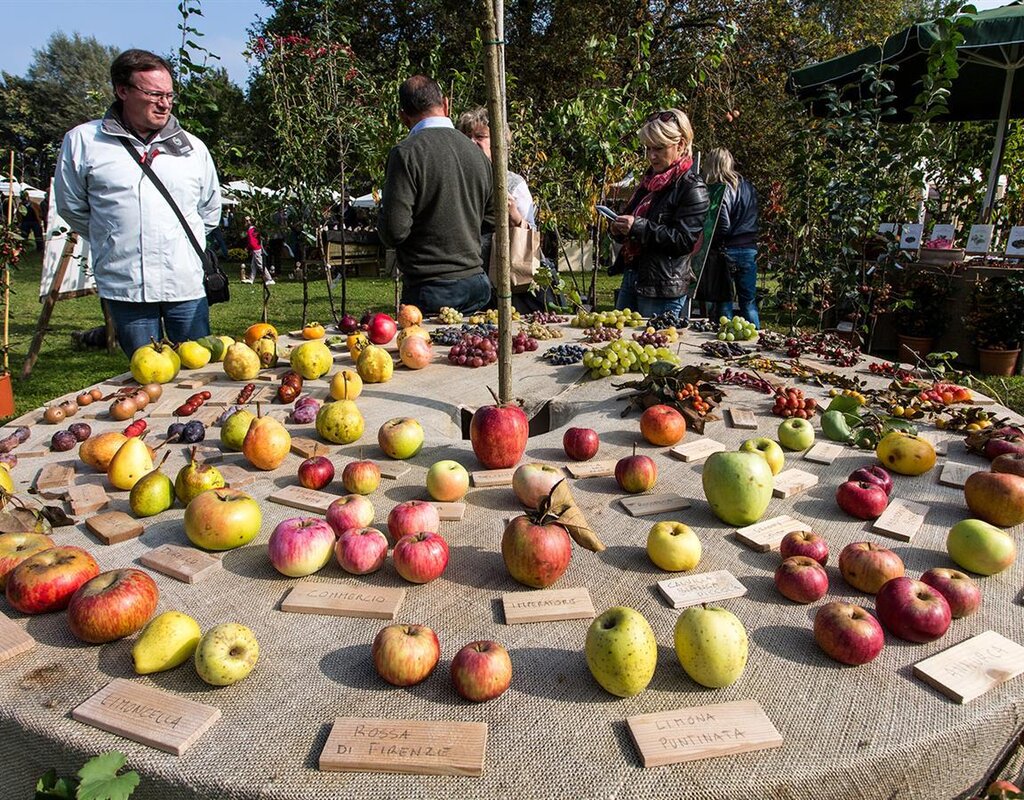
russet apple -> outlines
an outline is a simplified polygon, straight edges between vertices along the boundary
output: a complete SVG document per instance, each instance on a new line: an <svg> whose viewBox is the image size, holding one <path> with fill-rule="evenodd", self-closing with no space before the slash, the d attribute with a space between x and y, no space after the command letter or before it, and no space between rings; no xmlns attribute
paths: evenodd
<svg viewBox="0 0 1024 800"><path fill-rule="evenodd" d="M438 532L440 525L440 515L435 505L429 502L417 500L412 500L397 504L388 515L387 523L389 535L394 542L407 535L423 532Z"/></svg>
<svg viewBox="0 0 1024 800"><path fill-rule="evenodd" d="M395 624L384 627L375 637L371 651L375 669L380 677L392 685L406 687L420 683L432 673L440 658L440 645L435 632L426 626L414 624Z"/></svg>
<svg viewBox="0 0 1024 800"><path fill-rule="evenodd" d="M982 520L968 519L958 523L951 528L947 536L946 544L947 552L956 564L971 572L987 576L1003 571L1014 563L1016 556L1016 546L1014 538L1001 529Z"/></svg>
<svg viewBox="0 0 1024 800"><path fill-rule="evenodd" d="M535 510L539 508L541 501L549 495L553 487L565 477L560 468L548 464L538 463L527 463L519 466L513 474L512 483L513 491L519 501L528 509Z"/></svg>
<svg viewBox="0 0 1024 800"><path fill-rule="evenodd" d="M804 556L792 556L783 560L774 574L774 583L781 594L791 601L804 604L814 602L822 598L828 591L828 578L825 569L814 559Z"/></svg>
<svg viewBox="0 0 1024 800"><path fill-rule="evenodd" d="M945 568L932 568L924 573L920 580L940 593L946 600L950 607L952 618L957 619L962 618L974 613L980 606L982 598L980 589L975 581L964 573L957 570Z"/></svg>
<svg viewBox="0 0 1024 800"><path fill-rule="evenodd" d="M512 678L512 665L510 656L506 648L496 641L483 640L470 643L458 651L451 664L451 677L457 693L463 698L472 702L482 702L496 698L508 689Z"/></svg>
<svg viewBox="0 0 1024 800"><path fill-rule="evenodd" d="M452 460L443 460L434 463L429 469L426 476L426 487L428 492L433 499L440 502L456 502L462 499L468 491L470 483L470 477L468 472L459 462Z"/></svg>
<svg viewBox="0 0 1024 800"><path fill-rule="evenodd" d="M421 425L416 419L408 417L403 417L392 419L384 423L378 431L378 444L388 457L398 460L404 460L412 457L419 453L424 443L425 434Z"/></svg>
<svg viewBox="0 0 1024 800"><path fill-rule="evenodd" d="M369 574L378 570L385 564L388 547L388 540L382 532L374 528L352 528L345 531L338 537L335 547L335 557L340 567L348 573L356 575Z"/></svg>
<svg viewBox="0 0 1024 800"><path fill-rule="evenodd" d="M510 521L503 532L501 547L502 556L509 573L516 581L535 588L546 588L558 580L567 568L571 557L571 542L567 529L553 522L542 525L534 523L528 516L520 515Z"/></svg>
<svg viewBox="0 0 1024 800"><path fill-rule="evenodd" d="M438 533L430 531L424 531L403 536L395 545L392 556L396 571L406 580L413 583L424 584L436 579L444 572L449 560L449 547L444 538Z"/></svg>
<svg viewBox="0 0 1024 800"><path fill-rule="evenodd" d="M836 494L836 502L843 511L852 516L865 520L877 519L885 510L888 504L888 495L883 487L879 484L860 481L849 480L839 485Z"/></svg>
<svg viewBox="0 0 1024 800"><path fill-rule="evenodd" d="M599 435L593 429L572 427L567 430L563 436L563 448L568 458L577 461L585 461L594 457L599 450L600 442Z"/></svg>
<svg viewBox="0 0 1024 800"><path fill-rule="evenodd" d="M607 610L593 620L587 632L584 649L588 668L595 679L608 693L621 697L629 697L639 694L648 686L654 674L657 661L657 642L651 626L641 613L629 607L617 606Z"/></svg>
<svg viewBox="0 0 1024 800"><path fill-rule="evenodd" d="M780 543L780 552L783 559L795 556L804 556L813 559L823 566L827 564L829 553L827 542L819 534L808 531L793 531L786 535Z"/></svg>
<svg viewBox="0 0 1024 800"><path fill-rule="evenodd" d="M325 516L328 523L334 531L336 536L340 536L344 531L354 528L364 528L369 527L373 524L375 512L372 502L367 498L358 494L351 494L338 498L329 505Z"/></svg>
<svg viewBox="0 0 1024 800"><path fill-rule="evenodd" d="M374 462L370 460L358 460L350 462L343 468L341 480L345 490L351 494L366 495L372 494L379 487L381 480L381 474L380 467Z"/></svg>
<svg viewBox="0 0 1024 800"><path fill-rule="evenodd" d="M673 446L686 437L686 424L685 419L679 411L669 405L658 404L646 408L640 418L640 431L645 440L657 446Z"/></svg>
<svg viewBox="0 0 1024 800"><path fill-rule="evenodd" d="M53 548L55 544L50 537L39 533L20 532L0 534L0 591L5 588L8 574L19 564L26 559L42 551Z"/></svg>
<svg viewBox="0 0 1024 800"><path fill-rule="evenodd" d="M738 450L742 452L757 452L765 459L774 475L778 475L783 469L785 460L784 451L778 443L766 437L760 437L744 441Z"/></svg>
<svg viewBox="0 0 1024 800"><path fill-rule="evenodd" d="M232 549L247 544L254 539L261 529L262 517L259 505L252 497L237 489L219 488L204 492L191 501L185 511L184 520L185 533L191 542L199 547L216 551Z"/></svg>
<svg viewBox="0 0 1024 800"><path fill-rule="evenodd" d="M686 571L694 569L698 565L702 552L702 547L699 537L690 527L683 523L674 521L657 522L650 530L647 538L646 551L653 564L661 569L668 571Z"/></svg>
<svg viewBox="0 0 1024 800"><path fill-rule="evenodd" d="M933 641L945 634L951 622L951 608L941 593L923 582L902 576L886 582L878 591L876 598L876 607L880 622L894 635L910 642L925 643Z"/></svg>
<svg viewBox="0 0 1024 800"><path fill-rule="evenodd" d="M81 586L70 599L67 612L68 623L72 634L80 640L95 644L110 642L130 635L143 628L156 611L159 599L159 589L151 576L142 570L129 568L114 570L102 573Z"/></svg>
<svg viewBox="0 0 1024 800"><path fill-rule="evenodd" d="M1011 527L1024 522L1024 477L1009 473L1001 473L980 471L968 476L963 488L966 502L974 516L1000 527Z"/></svg>
<svg viewBox="0 0 1024 800"><path fill-rule="evenodd" d="M815 438L815 431L812 423L805 419L798 417L791 417L783 421L778 427L777 436L779 442L783 448L793 451L799 451L808 449L813 445Z"/></svg>
<svg viewBox="0 0 1024 800"><path fill-rule="evenodd" d="M72 546L59 546L42 551L24 560L8 574L6 586L6 597L11 606L25 614L48 613L66 608L73 594L84 584L99 574L99 565L89 552L81 548Z"/></svg>
<svg viewBox="0 0 1024 800"><path fill-rule="evenodd" d="M854 588L869 594L874 594L890 579L903 576L905 571L903 561L896 553L889 549L871 542L856 542L848 545L841 551L838 561L838 567L845 581Z"/></svg>
<svg viewBox="0 0 1024 800"><path fill-rule="evenodd" d="M272 533L268 542L268 553L271 563L278 572L289 577L302 577L310 575L318 571L330 561L333 553L336 539L333 527L321 518L289 518L278 524Z"/></svg>
<svg viewBox="0 0 1024 800"><path fill-rule="evenodd" d="M522 408L515 405L492 405L479 407L473 414L470 424L470 438L474 453L483 466L488 469L499 469L513 467L520 461L526 448L529 428L528 420Z"/></svg>
<svg viewBox="0 0 1024 800"><path fill-rule="evenodd" d="M878 621L862 607L852 604L840 602L831 602L824 605L816 612L813 625L814 637L820 648L833 659L845 664L855 666L865 664L873 660L882 651L884 644L884 633Z"/></svg>

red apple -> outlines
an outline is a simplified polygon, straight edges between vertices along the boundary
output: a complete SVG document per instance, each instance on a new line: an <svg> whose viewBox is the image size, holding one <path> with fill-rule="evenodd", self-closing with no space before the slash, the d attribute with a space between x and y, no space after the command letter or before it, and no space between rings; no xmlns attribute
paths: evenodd
<svg viewBox="0 0 1024 800"><path fill-rule="evenodd" d="M813 559L823 566L827 563L829 554L828 546L824 538L815 533L807 531L795 531L786 535L781 542L780 547L781 556L785 559L794 556L804 556Z"/></svg>
<svg viewBox="0 0 1024 800"><path fill-rule="evenodd" d="M451 677L457 693L464 699L474 702L482 702L496 698L506 691L510 684L512 676L512 666L510 657L506 648L495 641L484 640L470 643L461 649L454 658L451 665Z"/></svg>
<svg viewBox="0 0 1024 800"><path fill-rule="evenodd" d="M876 594L876 607L879 618L886 629L899 638L909 641L923 643L934 641L946 633L951 621L951 608L941 593L927 584L907 577L897 577L885 583Z"/></svg>
<svg viewBox="0 0 1024 800"><path fill-rule="evenodd" d="M343 470L341 480L345 490L351 494L368 495L377 490L381 480L381 474L379 466L371 460L359 460L347 463Z"/></svg>
<svg viewBox="0 0 1024 800"><path fill-rule="evenodd" d="M991 464L991 472L1000 473L1012 474L1024 477L1024 453L1015 453L1005 453L996 457Z"/></svg>
<svg viewBox="0 0 1024 800"><path fill-rule="evenodd" d="M552 488L565 477L560 468L551 465L539 463L521 464L514 472L512 480L512 488L518 500L528 509L535 510L539 507L541 501L549 495Z"/></svg>
<svg viewBox="0 0 1024 800"><path fill-rule="evenodd" d="M792 556L784 560L777 569L774 575L774 582L780 593L788 599L798 603L810 603L818 600L825 595L828 589L828 577L823 567L814 559L804 556Z"/></svg>
<svg viewBox="0 0 1024 800"><path fill-rule="evenodd" d="M869 520L878 518L884 511L888 504L888 496L884 488L880 484L850 480L839 485L836 494L836 501L840 508L845 512L860 519Z"/></svg>
<svg viewBox="0 0 1024 800"><path fill-rule="evenodd" d="M335 556L338 563L347 573L358 575L369 574L380 569L385 562L388 549L388 540L382 532L374 528L351 528L339 536L335 546Z"/></svg>
<svg viewBox="0 0 1024 800"><path fill-rule="evenodd" d="M326 486L335 478L335 467L329 459L323 456L314 456L303 461L298 468L298 478L301 485L307 489L319 490Z"/></svg>
<svg viewBox="0 0 1024 800"><path fill-rule="evenodd" d="M336 536L340 536L344 531L353 528L362 528L371 526L373 522L375 513L374 508L370 500L358 494L351 494L340 497L329 505L326 514L326 520L334 531Z"/></svg>
<svg viewBox="0 0 1024 800"><path fill-rule="evenodd" d="M42 551L53 548L55 544L51 538L43 534L23 532L24 533L8 533L0 534L0 590L5 588L8 574L19 564L26 559Z"/></svg>
<svg viewBox="0 0 1024 800"><path fill-rule="evenodd" d="M83 584L72 596L68 605L68 622L71 632L81 640L95 644L110 642L132 634L144 627L156 610L159 598L159 589L151 576L142 570L129 568L105 572Z"/></svg>
<svg viewBox="0 0 1024 800"><path fill-rule="evenodd" d="M975 612L979 608L982 598L980 589L975 581L964 573L954 569L944 568L933 568L924 573L920 580L940 593L946 600L950 607L952 618L956 619L966 617Z"/></svg>
<svg viewBox="0 0 1024 800"><path fill-rule="evenodd" d="M59 546L42 551L24 560L7 575L6 596L9 603L20 612L28 614L44 613L62 610L67 607L72 595L84 584L99 574L99 566L95 559L84 549L72 546Z"/></svg>
<svg viewBox="0 0 1024 800"><path fill-rule="evenodd" d="M986 441L983 450L984 456L991 461L1001 455L1008 453L1015 453L1024 454L1024 438L1018 436L1014 436L1010 438L991 438Z"/></svg>
<svg viewBox="0 0 1024 800"><path fill-rule="evenodd" d="M894 484L891 474L883 467L879 465L870 465L872 466L862 467L855 470L848 476L847 480L852 481L877 484L885 490L887 496L891 495Z"/></svg>
<svg viewBox="0 0 1024 800"><path fill-rule="evenodd" d="M383 628L374 639L371 651L376 671L383 679L392 685L406 687L420 683L428 677L437 665L440 655L440 647L438 639L434 631L424 625L408 624L394 624Z"/></svg>
<svg viewBox="0 0 1024 800"><path fill-rule="evenodd" d="M1014 474L980 471L969 476L964 485L964 494L967 505L976 517L999 527L1011 527L1024 522L1024 478Z"/></svg>
<svg viewBox="0 0 1024 800"><path fill-rule="evenodd" d="M387 314L383 313L377 313L372 316L367 324L367 336L372 343L378 345L384 345L391 341L395 336L397 332L397 324L393 318Z"/></svg>
<svg viewBox="0 0 1024 800"><path fill-rule="evenodd" d="M396 570L406 580L413 583L422 584L434 580L444 572L449 560L449 548L444 538L436 532L424 531L404 536L396 543L393 553L393 559Z"/></svg>
<svg viewBox="0 0 1024 800"><path fill-rule="evenodd" d="M268 552L271 563L278 572L289 577L301 577L310 575L318 571L330 561L336 540L334 529L327 521L314 517L308 518L289 518L278 524L270 537L268 544Z"/></svg>
<svg viewBox="0 0 1024 800"><path fill-rule="evenodd" d="M633 454L617 461L614 474L617 483L622 490L631 493L640 493L650 490L655 485L657 478L657 468L655 462L649 456L636 454L636 446L634 445Z"/></svg>
<svg viewBox="0 0 1024 800"><path fill-rule="evenodd" d="M651 406L644 410L640 420L640 431L645 440L652 444L659 446L674 446L686 436L686 424L685 419L679 411L669 405L659 404Z"/></svg>
<svg viewBox="0 0 1024 800"><path fill-rule="evenodd" d="M599 450L600 442L597 432L592 429L572 427L568 429L563 436L563 448L568 458L578 461L585 461L594 457Z"/></svg>
<svg viewBox="0 0 1024 800"><path fill-rule="evenodd" d="M513 405L480 406L474 413L470 425L470 438L474 453L480 462L488 469L498 469L512 467L518 463L526 449L528 434L528 419L521 407Z"/></svg>
<svg viewBox="0 0 1024 800"><path fill-rule="evenodd" d="M903 576L905 571L903 562L897 554L889 549L871 542L855 542L845 547L840 553L838 567L845 581L854 588L870 594L875 594L885 582L893 578Z"/></svg>
<svg viewBox="0 0 1024 800"><path fill-rule="evenodd" d="M571 541L566 529L556 523L541 525L535 524L528 516L522 515L514 518L505 528L501 544L502 556L509 573L516 581L535 588L545 588L558 580L567 568L571 557Z"/></svg>
<svg viewBox="0 0 1024 800"><path fill-rule="evenodd" d="M440 525L440 516L436 506L429 502L417 500L397 504L388 515L387 524L391 540L396 542L401 538L408 535L423 532L438 532Z"/></svg>
<svg viewBox="0 0 1024 800"><path fill-rule="evenodd" d="M866 664L874 659L884 647L884 634L879 622L864 609L857 605L839 602L831 602L822 606L815 615L813 626L815 639L820 648L830 657L845 664L852 665Z"/></svg>

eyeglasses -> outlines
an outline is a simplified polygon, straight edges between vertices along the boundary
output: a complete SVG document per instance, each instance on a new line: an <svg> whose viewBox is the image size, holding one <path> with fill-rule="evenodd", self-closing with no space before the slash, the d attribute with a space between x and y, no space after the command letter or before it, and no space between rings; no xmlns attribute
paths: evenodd
<svg viewBox="0 0 1024 800"><path fill-rule="evenodd" d="M133 84L129 84L129 86L147 97L151 102L157 102L163 99L170 103L174 102L176 95L174 92L161 92L144 90Z"/></svg>
<svg viewBox="0 0 1024 800"><path fill-rule="evenodd" d="M678 120L674 111L666 110L662 111L657 111L652 113L647 117L646 122L650 122L656 119L662 122L676 122L678 125Z"/></svg>

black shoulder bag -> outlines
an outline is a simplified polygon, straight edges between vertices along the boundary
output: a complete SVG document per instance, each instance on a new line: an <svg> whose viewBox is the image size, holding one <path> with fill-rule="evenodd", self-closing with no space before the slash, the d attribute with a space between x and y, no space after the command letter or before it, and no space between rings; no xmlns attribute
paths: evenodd
<svg viewBox="0 0 1024 800"><path fill-rule="evenodd" d="M183 214L166 187L146 161L139 158L137 149L125 139L118 136L119 140L168 203L180 222L189 240L201 259L204 273L203 284L209 306L229 300L229 289L228 278L220 266L215 251L201 246L187 222Z"/></svg>

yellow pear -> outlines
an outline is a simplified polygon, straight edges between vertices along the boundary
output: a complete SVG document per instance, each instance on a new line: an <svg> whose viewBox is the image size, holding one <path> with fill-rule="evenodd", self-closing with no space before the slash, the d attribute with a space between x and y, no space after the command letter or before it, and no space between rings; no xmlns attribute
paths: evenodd
<svg viewBox="0 0 1024 800"><path fill-rule="evenodd" d="M99 471L106 472L113 457L120 448L129 439L119 431L110 431L89 438L80 445L79 452L79 457L87 465Z"/></svg>
<svg viewBox="0 0 1024 800"><path fill-rule="evenodd" d="M151 452L143 440L137 437L131 437L119 448L109 463L107 473L109 482L117 489L128 490L132 489L139 480L154 469Z"/></svg>
<svg viewBox="0 0 1024 800"><path fill-rule="evenodd" d="M167 611L153 618L145 627L132 649L135 673L140 674L149 674L174 668L191 658L201 638L201 629L196 620L186 614L176 611Z"/></svg>
<svg viewBox="0 0 1024 800"><path fill-rule="evenodd" d="M291 441L290 434L280 422L270 417L257 417L251 423L242 445L242 450L246 458L256 467L263 470L272 470L280 466L290 451Z"/></svg>
<svg viewBox="0 0 1024 800"><path fill-rule="evenodd" d="M227 350L223 363L224 372L233 380L240 381L249 381L257 376L261 368L260 359L256 352L243 342L233 343Z"/></svg>
<svg viewBox="0 0 1024 800"><path fill-rule="evenodd" d="M14 486L12 476L11 476L6 464L0 464L0 488L2 488L9 493L14 493Z"/></svg>

